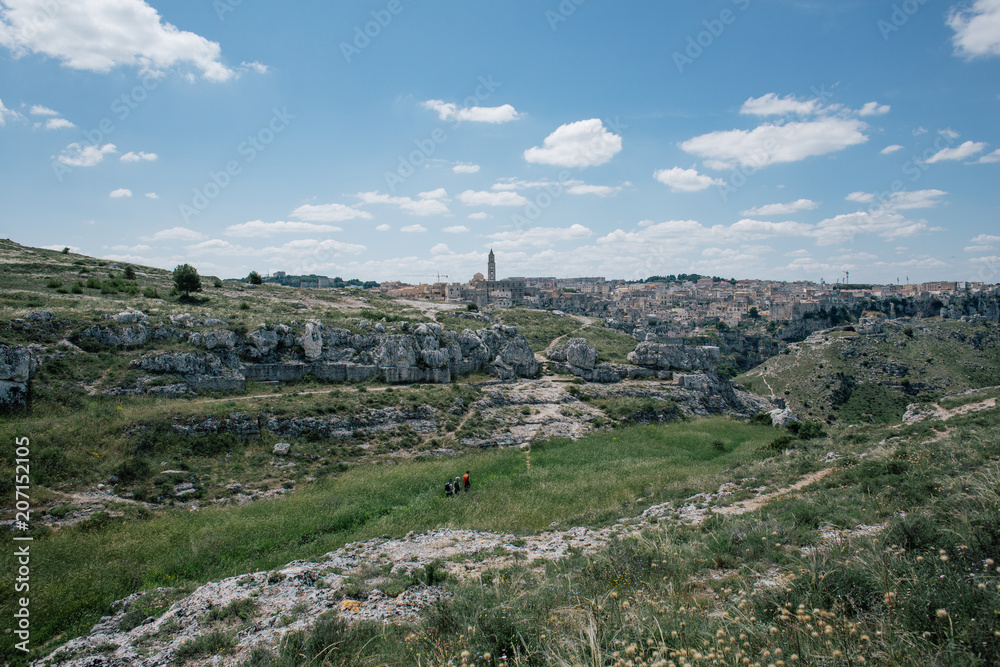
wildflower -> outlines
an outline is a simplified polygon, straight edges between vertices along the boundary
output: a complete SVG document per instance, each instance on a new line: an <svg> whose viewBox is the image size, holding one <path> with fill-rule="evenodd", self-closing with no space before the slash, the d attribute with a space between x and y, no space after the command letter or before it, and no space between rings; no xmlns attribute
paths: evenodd
<svg viewBox="0 0 1000 667"><path fill-rule="evenodd" d="M937 610L936 614L939 619L948 618L948 611L942 608Z"/></svg>

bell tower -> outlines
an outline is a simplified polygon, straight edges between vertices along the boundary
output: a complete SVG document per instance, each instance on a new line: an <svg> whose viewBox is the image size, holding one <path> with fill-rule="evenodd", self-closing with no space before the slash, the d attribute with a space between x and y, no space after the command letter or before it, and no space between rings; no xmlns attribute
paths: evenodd
<svg viewBox="0 0 1000 667"><path fill-rule="evenodd" d="M488 258L488 267L487 280L491 282L496 281L496 270L495 257L493 252L491 248Z"/></svg>

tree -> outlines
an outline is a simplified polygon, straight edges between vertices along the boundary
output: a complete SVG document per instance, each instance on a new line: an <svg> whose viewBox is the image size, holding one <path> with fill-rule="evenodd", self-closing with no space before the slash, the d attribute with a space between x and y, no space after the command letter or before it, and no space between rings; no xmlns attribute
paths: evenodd
<svg viewBox="0 0 1000 667"><path fill-rule="evenodd" d="M123 275L124 279L129 280L136 280L136 274L133 267L130 265L126 265L125 270L124 268Z"/></svg>
<svg viewBox="0 0 1000 667"><path fill-rule="evenodd" d="M185 298L192 292L201 291L201 280L195 268L187 263L176 267L173 271L173 281L176 289L184 293Z"/></svg>
<svg viewBox="0 0 1000 667"><path fill-rule="evenodd" d="M749 309L748 314L751 319L755 321L759 320L761 316L757 307L752 305Z"/></svg>
<svg viewBox="0 0 1000 667"><path fill-rule="evenodd" d="M246 282L255 285L261 285L263 281L261 276L256 270L251 271L247 278Z"/></svg>

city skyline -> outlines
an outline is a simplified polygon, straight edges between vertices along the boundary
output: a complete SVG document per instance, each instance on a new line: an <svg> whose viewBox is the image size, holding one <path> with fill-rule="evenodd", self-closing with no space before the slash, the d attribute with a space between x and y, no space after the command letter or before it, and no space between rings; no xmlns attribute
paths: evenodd
<svg viewBox="0 0 1000 667"><path fill-rule="evenodd" d="M689 272L740 279L837 281L849 270L853 282L1000 281L1000 204L995 193L1000 153L1000 0L929 2L804 2L797 0L724 0L679 7L641 1L627 8L577 0L480 6L448 1L427 7L408 0L380 0L336 6L311 1L289 8L223 0L207 3L130 0L0 0L0 228L16 242L165 268L188 262L204 273L236 278L253 270L422 283L438 274L469 277L481 271L492 248L504 276L549 275L632 279Z"/></svg>

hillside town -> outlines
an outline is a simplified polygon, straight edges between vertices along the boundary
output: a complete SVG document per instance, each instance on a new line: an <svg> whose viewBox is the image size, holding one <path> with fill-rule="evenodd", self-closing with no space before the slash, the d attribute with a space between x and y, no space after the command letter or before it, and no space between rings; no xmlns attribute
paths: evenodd
<svg viewBox="0 0 1000 667"><path fill-rule="evenodd" d="M654 276L642 281L630 281L597 277L512 277L497 279L496 257L490 250L486 274L477 273L467 282L440 282L416 284L394 281L377 284L365 283L363 287L397 298L434 302L472 305L479 309L527 307L605 318L630 326L644 326L652 323L682 330L716 321L730 327L762 321L787 322L828 315L842 310L855 311L869 302L888 301L891 316L895 301L913 300L931 304L931 310L946 308L954 298L995 290L995 286L980 282L950 281L881 285L800 281L738 280L689 274ZM361 287L360 281L343 281L322 276L309 276L299 287L323 288L345 286L352 282Z"/></svg>

